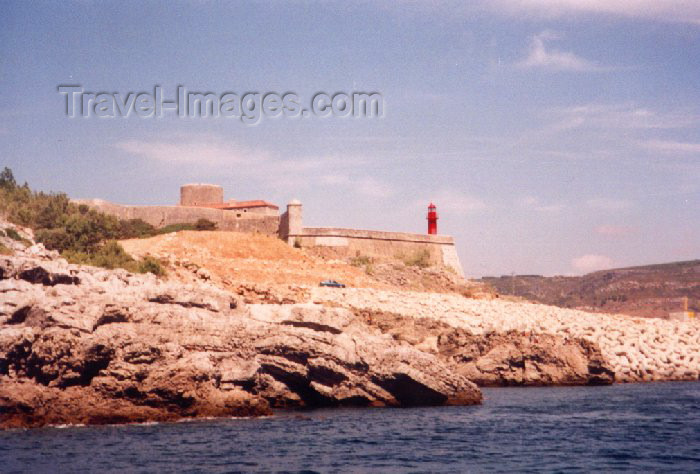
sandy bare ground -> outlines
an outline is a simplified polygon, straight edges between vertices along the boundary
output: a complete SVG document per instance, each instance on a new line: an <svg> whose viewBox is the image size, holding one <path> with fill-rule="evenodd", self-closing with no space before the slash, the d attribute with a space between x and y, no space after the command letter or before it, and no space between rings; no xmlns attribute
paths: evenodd
<svg viewBox="0 0 700 474"><path fill-rule="evenodd" d="M280 286L297 286L316 287L322 280L332 279L353 287L381 289L408 289L420 291L465 293L478 294L483 285L469 282L448 271L434 268L424 269L404 265L400 262L354 266L345 261L308 254L304 250L293 248L277 238L263 235L216 231L182 231L145 239L133 239L120 242L126 251L136 257L152 255L168 263L171 272L180 279L187 281L194 273L230 290L239 284L255 284L269 287Z"/></svg>
<svg viewBox="0 0 700 474"><path fill-rule="evenodd" d="M361 269L339 261L329 261L305 255L302 251L291 247L279 239L263 235L213 231L183 231L144 239L133 239L120 242L126 251L135 256L151 255L163 259L176 268L198 267L207 269L214 278L234 280L238 282L260 283L274 285L302 285L317 286L320 281L331 278L345 283L349 286L375 288L388 287L375 281Z"/></svg>

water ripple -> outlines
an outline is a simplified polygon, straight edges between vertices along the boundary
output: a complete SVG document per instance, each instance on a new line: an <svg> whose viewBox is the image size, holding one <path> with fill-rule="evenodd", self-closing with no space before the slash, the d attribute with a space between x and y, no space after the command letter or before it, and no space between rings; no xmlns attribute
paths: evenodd
<svg viewBox="0 0 700 474"><path fill-rule="evenodd" d="M121 426L49 428L0 432L0 472L209 472L276 471L320 472L337 471L361 472L550 471L572 472L607 471L700 471L700 383L667 383L602 387L486 389L483 406L398 409L354 409L280 413L270 418L211 420L190 423L148 424Z"/></svg>

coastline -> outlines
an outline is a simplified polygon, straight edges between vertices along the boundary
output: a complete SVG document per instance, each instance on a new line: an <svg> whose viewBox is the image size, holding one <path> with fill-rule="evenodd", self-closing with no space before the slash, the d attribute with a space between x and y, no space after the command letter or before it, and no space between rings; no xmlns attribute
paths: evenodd
<svg viewBox="0 0 700 474"><path fill-rule="evenodd" d="M425 336L422 342L432 345L434 351L439 350L437 341L424 331L435 322L477 335L506 333L514 331L530 335L546 334L570 340L580 338L597 345L615 373L615 382L637 382L695 380L700 379L700 321L673 321L654 318L639 318L566 309L534 303L518 303L499 300L479 300L462 298L456 295L357 289L346 289L334 292L315 287L312 295L313 301L324 304L333 304L380 314L390 314L423 322L421 330Z"/></svg>
<svg viewBox="0 0 700 474"><path fill-rule="evenodd" d="M186 283L68 263L37 244L0 259L0 427L34 427L52 424L104 424L243 416L267 416L282 408L472 405L483 402L479 386L607 385L616 382L640 382L656 380L697 380L700 369L700 332L697 324L601 315L534 304L468 298L455 294L357 288L343 289L309 288L287 304L246 303L246 299L205 281ZM656 349L661 344L668 344L666 352Z"/></svg>
<svg viewBox="0 0 700 474"><path fill-rule="evenodd" d="M561 387L484 389L484 405L465 407L424 407L413 409L325 409L285 412L265 419L220 419L150 425L94 426L0 431L0 444L5 448L3 460L7 470L76 472L89 467L100 472L129 471L136 465L140 470L166 472L180 470L184 464L205 471L345 470L362 471L484 471L629 470L651 472L667 470L671 462L675 470L695 471L700 460L700 447L687 441L700 422L697 412L686 410L700 396L700 383L669 382L654 384L622 384L603 387Z"/></svg>

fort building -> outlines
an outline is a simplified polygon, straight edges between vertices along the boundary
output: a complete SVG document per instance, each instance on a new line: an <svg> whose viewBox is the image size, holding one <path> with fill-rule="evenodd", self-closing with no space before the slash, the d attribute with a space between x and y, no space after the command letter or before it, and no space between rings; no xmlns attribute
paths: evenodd
<svg viewBox="0 0 700 474"><path fill-rule="evenodd" d="M215 223L219 230L258 233L279 237L291 245L324 257L346 259L357 257L367 257L379 261L389 261L420 256L431 264L447 267L463 276L463 271L455 246L454 239L450 236L437 234L435 206L431 203L428 216L429 233L423 234L328 227L303 227L302 202L293 200L287 204L285 212L281 214L278 206L263 200L239 201L234 200L224 201L224 189L220 186L209 184L187 184L180 187L180 204L168 206L149 206L121 205L98 199L74 200L80 204L85 204L95 209L122 219L140 219L156 227L162 227L174 224L194 223L199 219L206 219Z"/></svg>
<svg viewBox="0 0 700 474"><path fill-rule="evenodd" d="M223 194L223 187L209 184L188 184L181 186L179 207L201 207L233 211L242 215L237 215L238 218L249 212L253 214L267 216L279 216L279 210L278 206L263 200L241 201L230 200L224 203Z"/></svg>

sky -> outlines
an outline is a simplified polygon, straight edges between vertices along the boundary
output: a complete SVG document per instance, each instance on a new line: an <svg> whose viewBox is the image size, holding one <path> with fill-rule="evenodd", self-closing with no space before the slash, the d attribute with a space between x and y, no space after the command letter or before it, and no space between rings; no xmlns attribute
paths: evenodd
<svg viewBox="0 0 700 474"><path fill-rule="evenodd" d="M212 2L208 1L138 2L4 2L0 23L0 167L9 166L18 180L42 191L62 191L74 198L100 198L123 204L177 204L180 184L198 182L223 185L226 199L267 199L283 208L292 198L302 200L305 225L426 233L426 207L431 200L439 207L439 233L453 235L466 274L473 277L508 274L581 274L600 269L700 258L700 2L690 0L491 0L467 2L370 1L350 2ZM305 105L318 93L378 92L383 98L382 117L263 117L253 125L231 117L180 117L174 113L154 116L68 117L62 85L78 85L86 92L120 94L152 93L159 85L167 99L175 99L178 85L195 92L296 94Z"/></svg>

